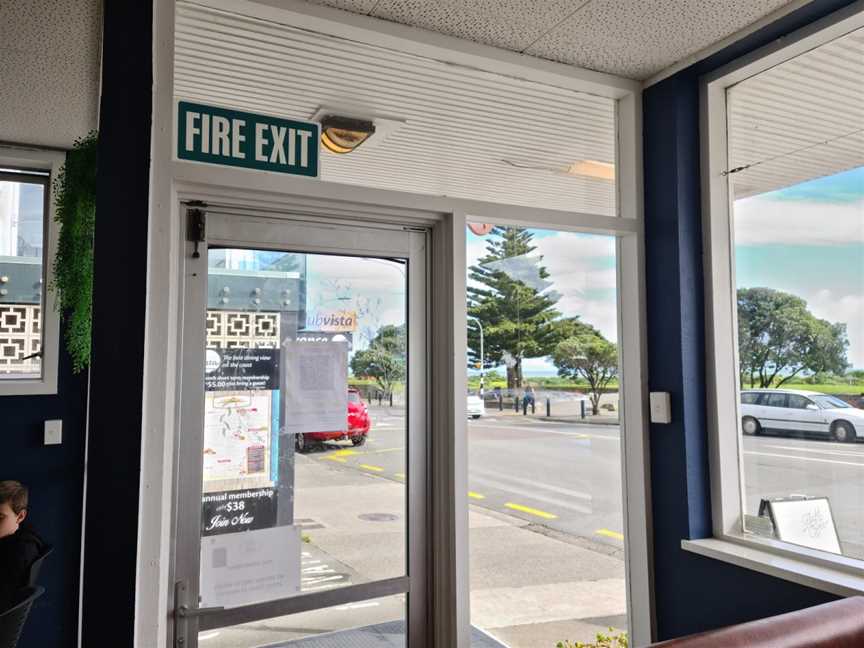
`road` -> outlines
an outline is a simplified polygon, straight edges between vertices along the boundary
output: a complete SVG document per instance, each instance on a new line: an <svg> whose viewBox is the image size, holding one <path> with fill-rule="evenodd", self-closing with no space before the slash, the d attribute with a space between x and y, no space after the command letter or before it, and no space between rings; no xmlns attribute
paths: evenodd
<svg viewBox="0 0 864 648"><path fill-rule="evenodd" d="M623 547L622 500L619 427L612 425L586 425L509 416L493 415L468 423L469 471L469 499L475 505L514 516L556 531L619 548ZM864 558L864 517L861 512L864 501L864 444L839 444L824 440L761 436L743 438L747 513L755 515L761 498L800 494L829 497L844 552ZM397 410L375 409L373 413L373 427L367 444L359 448L333 443L309 455L312 459L339 463L347 467L397 481L405 478L404 419Z"/></svg>

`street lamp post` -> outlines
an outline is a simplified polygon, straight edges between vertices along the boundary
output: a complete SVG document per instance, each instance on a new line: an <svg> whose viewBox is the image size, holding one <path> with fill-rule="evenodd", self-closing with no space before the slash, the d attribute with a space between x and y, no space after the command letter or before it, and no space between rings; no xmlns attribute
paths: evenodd
<svg viewBox="0 0 864 648"><path fill-rule="evenodd" d="M478 318L469 315L468 318L476 323L478 327L480 335L480 396L482 400L484 397L484 381L485 369L484 346L484 332L482 324Z"/></svg>

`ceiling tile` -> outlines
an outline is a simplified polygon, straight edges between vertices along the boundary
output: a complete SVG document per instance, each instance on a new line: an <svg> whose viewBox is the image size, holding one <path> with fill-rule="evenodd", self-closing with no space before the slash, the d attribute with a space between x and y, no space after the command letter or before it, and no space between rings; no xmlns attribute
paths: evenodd
<svg viewBox="0 0 864 648"><path fill-rule="evenodd" d="M644 79L734 33L786 4L790 0L728 0L708 2L704 0L593 0L525 51L539 57L635 79Z"/></svg>
<svg viewBox="0 0 864 648"><path fill-rule="evenodd" d="M31 0L27 2L0 2L0 98L0 140L67 147L96 126L98 96L101 23L101 2L97 0Z"/></svg>
<svg viewBox="0 0 864 648"><path fill-rule="evenodd" d="M506 49L521 51L574 12L583 0L546 0L542 2L535 0L379 0L371 15L376 17Z"/></svg>

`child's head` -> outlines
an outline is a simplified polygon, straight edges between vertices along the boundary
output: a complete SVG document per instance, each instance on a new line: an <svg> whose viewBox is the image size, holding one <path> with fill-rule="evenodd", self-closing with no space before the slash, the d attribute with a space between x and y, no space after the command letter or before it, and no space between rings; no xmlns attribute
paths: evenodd
<svg viewBox="0 0 864 648"><path fill-rule="evenodd" d="M28 489L19 482L11 480L0 481L0 538L14 534L26 516L28 503Z"/></svg>

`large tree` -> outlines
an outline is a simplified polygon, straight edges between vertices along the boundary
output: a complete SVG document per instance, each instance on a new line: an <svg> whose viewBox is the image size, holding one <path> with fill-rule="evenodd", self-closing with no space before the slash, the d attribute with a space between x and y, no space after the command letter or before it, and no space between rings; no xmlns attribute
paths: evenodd
<svg viewBox="0 0 864 648"><path fill-rule="evenodd" d="M351 360L351 370L355 376L361 376L373 379L387 397L392 395L394 386L398 383L404 381L406 373L406 364L407 342L405 325L396 326L392 325L386 325L381 327L371 342L368 348L355 353Z"/></svg>
<svg viewBox="0 0 864 648"><path fill-rule="evenodd" d="M738 316L740 381L743 388L747 383L762 388L781 386L802 374L821 372L844 373L848 365L847 358L848 340L845 323L833 323L817 318L808 311L806 301L792 294L768 288L742 288L737 291Z"/></svg>
<svg viewBox="0 0 864 648"><path fill-rule="evenodd" d="M581 333L565 339L557 344L552 355L560 376L576 379L582 378L589 383L592 411L594 415L599 414L599 404L601 395L618 373L618 354L616 345L606 339L598 331Z"/></svg>
<svg viewBox="0 0 864 648"><path fill-rule="evenodd" d="M533 234L524 228L495 226L488 237L485 255L469 268L468 314L481 321L484 331L484 358L486 366L507 365L507 389L522 388L522 365L523 359L548 356L561 337L557 321L561 314L554 307L560 296L549 289L552 285L540 254L534 255ZM472 365L480 360L479 329L469 323L468 340Z"/></svg>

